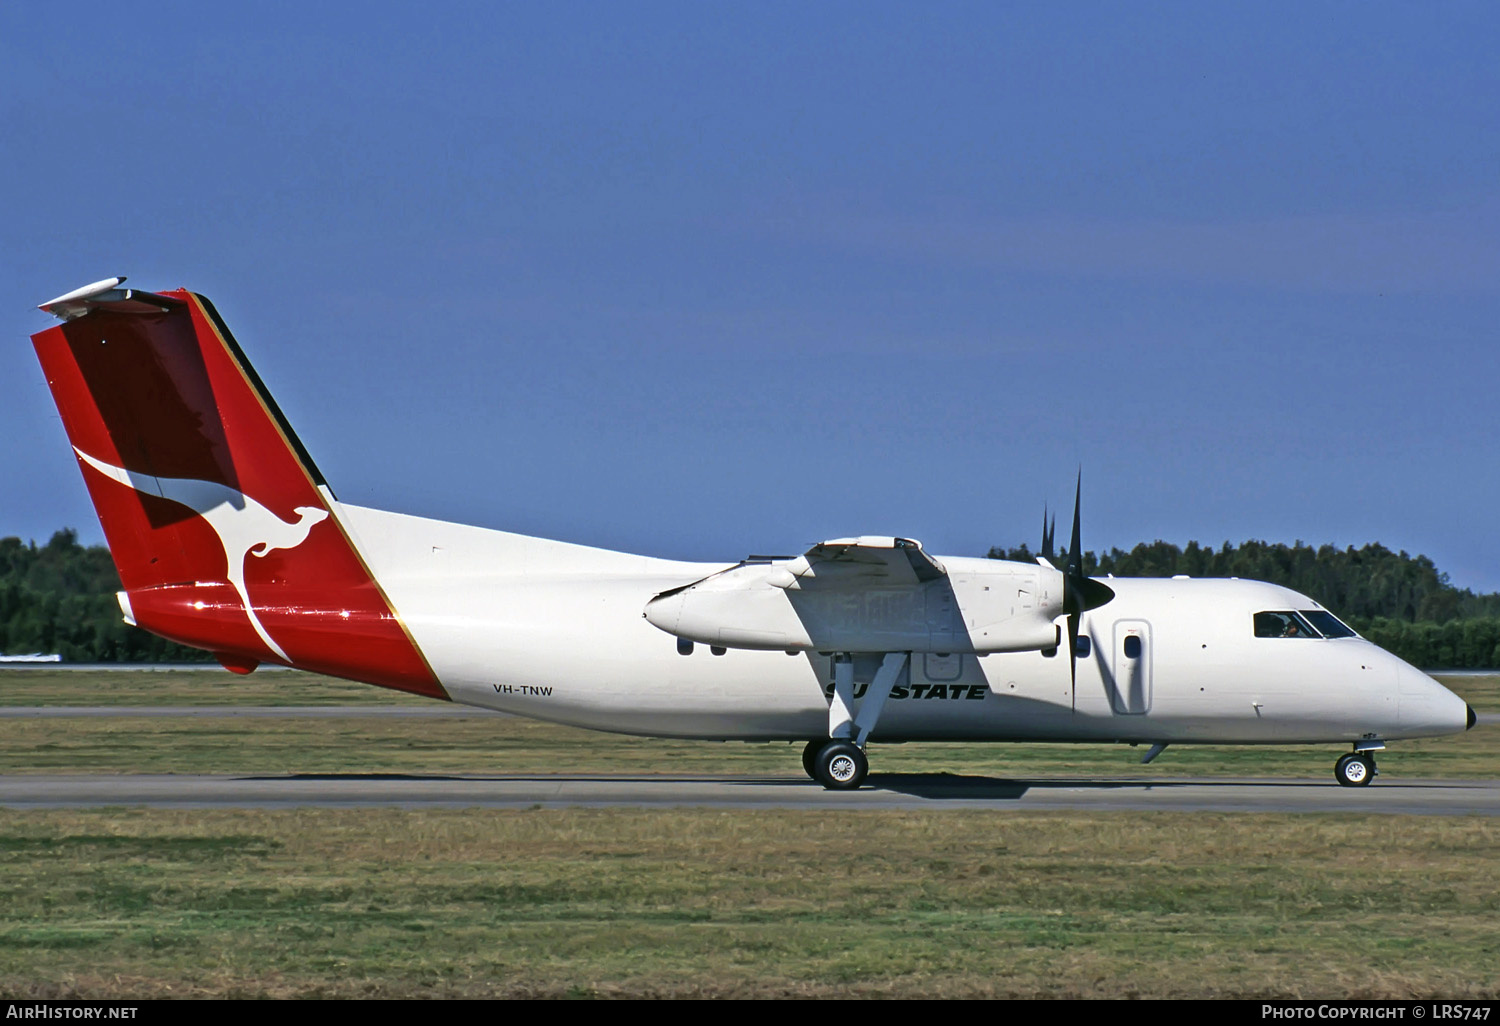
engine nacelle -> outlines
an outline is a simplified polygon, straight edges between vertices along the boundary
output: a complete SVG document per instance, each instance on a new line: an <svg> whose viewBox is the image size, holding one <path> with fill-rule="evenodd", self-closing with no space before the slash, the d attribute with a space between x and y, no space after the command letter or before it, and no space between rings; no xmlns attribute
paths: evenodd
<svg viewBox="0 0 1500 1026"><path fill-rule="evenodd" d="M789 651L984 653L1038 650L1057 646L1060 634L1056 621L1062 614L1063 575L1051 567L985 559L945 559L945 572L928 580L900 581L860 563L812 563L804 557L787 562L743 564L652 599L644 615L656 627L677 637L714 646Z"/></svg>

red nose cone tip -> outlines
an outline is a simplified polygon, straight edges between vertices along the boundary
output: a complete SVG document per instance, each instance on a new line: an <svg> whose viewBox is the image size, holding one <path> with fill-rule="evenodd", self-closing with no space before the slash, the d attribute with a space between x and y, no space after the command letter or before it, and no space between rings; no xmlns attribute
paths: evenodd
<svg viewBox="0 0 1500 1026"><path fill-rule="evenodd" d="M1467 724L1466 729L1471 729L1477 724L1477 716L1472 706L1467 704L1466 703L1467 715Z"/></svg>

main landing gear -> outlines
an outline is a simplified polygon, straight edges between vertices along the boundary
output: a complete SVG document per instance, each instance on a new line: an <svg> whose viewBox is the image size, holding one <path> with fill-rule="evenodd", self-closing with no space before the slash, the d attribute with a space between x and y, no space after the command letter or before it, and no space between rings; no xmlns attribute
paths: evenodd
<svg viewBox="0 0 1500 1026"><path fill-rule="evenodd" d="M855 713L854 702L854 667L852 653L836 653L833 661L834 685L829 695L828 737L813 739L804 748L802 759L804 769L813 780L832 790L854 790L863 783L868 773L868 762L864 749L892 689L908 668L910 652L881 653L881 663Z"/></svg>
<svg viewBox="0 0 1500 1026"><path fill-rule="evenodd" d="M1334 773L1336 779L1341 786L1350 787L1367 786L1378 773L1373 751L1357 751L1341 756L1336 763Z"/></svg>
<svg viewBox="0 0 1500 1026"><path fill-rule="evenodd" d="M816 739L808 743L803 752L803 767L810 777L830 790L856 790L864 781L868 772L868 760L863 751L849 739L834 738L830 739Z"/></svg>

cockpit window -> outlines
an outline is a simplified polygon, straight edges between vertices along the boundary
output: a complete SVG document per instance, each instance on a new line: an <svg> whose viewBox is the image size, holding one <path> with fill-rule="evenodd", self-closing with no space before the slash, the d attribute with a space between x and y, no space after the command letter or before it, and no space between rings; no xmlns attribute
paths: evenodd
<svg viewBox="0 0 1500 1026"><path fill-rule="evenodd" d="M1357 637L1356 633L1331 613L1325 610L1303 610L1300 615L1325 637L1329 639L1351 637Z"/></svg>
<svg viewBox="0 0 1500 1026"><path fill-rule="evenodd" d="M1254 626L1255 636L1259 638L1319 638L1319 634L1300 613L1292 611L1269 611L1254 614Z"/></svg>

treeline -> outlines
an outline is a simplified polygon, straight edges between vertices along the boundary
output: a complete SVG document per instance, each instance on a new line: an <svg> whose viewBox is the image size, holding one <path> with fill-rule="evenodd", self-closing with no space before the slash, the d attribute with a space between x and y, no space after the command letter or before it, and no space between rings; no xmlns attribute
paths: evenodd
<svg viewBox="0 0 1500 1026"><path fill-rule="evenodd" d="M1191 541L1185 548L1159 541L1125 550L1083 553L1086 574L1125 577L1236 577L1274 582L1315 598L1371 640L1416 665L1428 668L1500 668L1500 594L1479 594L1454 588L1427 557L1392 551L1379 544L1344 549L1252 541L1213 549ZM212 660L207 653L180 646L123 623L115 595L121 584L105 547L80 547L75 530L62 530L41 547L14 537L0 538L0 653L57 653L70 662L167 662ZM989 557L1033 561L1036 554L1025 546L990 550Z"/></svg>
<svg viewBox="0 0 1500 1026"><path fill-rule="evenodd" d="M1235 577L1274 582L1309 596L1336 613L1364 636L1415 665L1428 668L1500 668L1500 594L1479 594L1454 588L1428 557L1392 551L1380 544L1344 548L1249 541L1235 547L1227 542L1218 549L1189 542L1185 549L1161 540L1126 551L1116 548L1102 554L1084 550L1084 571L1091 576L1144 577ZM1036 555L1024 545L1010 549L991 549L989 557L1033 561Z"/></svg>
<svg viewBox="0 0 1500 1026"><path fill-rule="evenodd" d="M0 654L57 653L70 662L171 662L212 660L210 654L181 646L124 623L115 595L121 583L105 546L80 547L74 530L68 529L55 533L44 547L12 537L0 538Z"/></svg>

